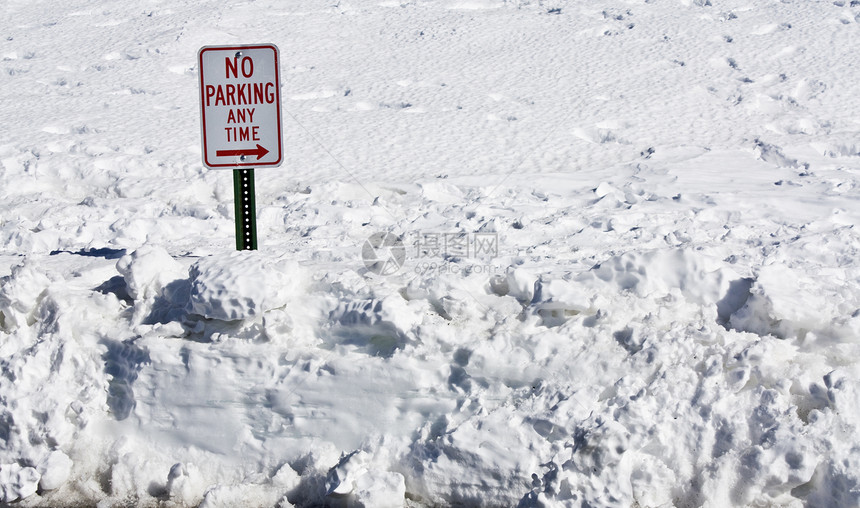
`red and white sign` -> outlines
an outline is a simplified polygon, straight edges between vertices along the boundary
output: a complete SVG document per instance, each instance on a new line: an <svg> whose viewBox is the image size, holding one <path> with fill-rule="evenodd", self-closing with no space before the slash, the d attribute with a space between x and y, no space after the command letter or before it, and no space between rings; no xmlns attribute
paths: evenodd
<svg viewBox="0 0 860 508"><path fill-rule="evenodd" d="M200 49L198 54L202 127L203 163L210 168L230 168L279 166L283 159L280 97L279 56L278 48L272 44L231 46L207 46Z"/></svg>

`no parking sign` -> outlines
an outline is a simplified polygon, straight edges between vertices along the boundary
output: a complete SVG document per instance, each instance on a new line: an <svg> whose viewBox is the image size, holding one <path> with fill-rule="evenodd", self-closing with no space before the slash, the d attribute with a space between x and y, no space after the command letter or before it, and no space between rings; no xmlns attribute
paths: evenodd
<svg viewBox="0 0 860 508"><path fill-rule="evenodd" d="M283 160L280 95L279 58L278 48L273 44L257 45L207 46L200 49L198 55L200 83L200 99L202 127L203 163L210 168L229 168L279 166Z"/></svg>

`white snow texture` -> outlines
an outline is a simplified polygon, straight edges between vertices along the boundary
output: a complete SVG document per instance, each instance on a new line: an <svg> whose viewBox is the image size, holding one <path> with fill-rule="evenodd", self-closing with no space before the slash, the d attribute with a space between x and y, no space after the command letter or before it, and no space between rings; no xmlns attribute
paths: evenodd
<svg viewBox="0 0 860 508"><path fill-rule="evenodd" d="M860 2L853 0L298 0L179 1L5 0L0 9L0 506L311 507L860 507L860 124ZM284 163L255 171L259 251L235 251L232 172L202 167L197 52L202 46L271 43L280 47Z"/></svg>

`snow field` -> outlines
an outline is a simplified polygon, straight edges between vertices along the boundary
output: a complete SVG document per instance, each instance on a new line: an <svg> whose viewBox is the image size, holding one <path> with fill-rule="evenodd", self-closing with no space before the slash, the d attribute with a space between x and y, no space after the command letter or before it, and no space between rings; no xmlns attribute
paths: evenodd
<svg viewBox="0 0 860 508"><path fill-rule="evenodd" d="M858 361L857 177L860 164L856 39L860 9L856 2L622 1L595 3L521 1L223 3L9 2L2 6L0 177L3 208L0 231L0 502L34 506L653 506L858 506ZM260 252L234 253L230 172L204 171L200 163L195 54L202 45L271 41L281 48L286 159L283 169L256 172ZM382 278L363 268L361 244L379 230L402 234L409 256L398 274ZM496 237L496 252L422 256L415 243L445 234Z"/></svg>

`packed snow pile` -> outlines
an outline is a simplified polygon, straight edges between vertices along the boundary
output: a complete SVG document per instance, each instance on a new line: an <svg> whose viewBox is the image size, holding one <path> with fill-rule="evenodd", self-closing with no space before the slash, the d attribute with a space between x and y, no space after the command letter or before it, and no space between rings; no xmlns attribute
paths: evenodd
<svg viewBox="0 0 860 508"><path fill-rule="evenodd" d="M595 507L860 506L860 202L859 4L851 1L609 0L600 4L527 0L316 2L114 2L6 2L1 10L0 151L0 504L21 506L306 507L556 506ZM232 172L204 169L200 158L197 51L202 45L275 43L281 50L285 164L256 171L258 250L235 252Z"/></svg>

